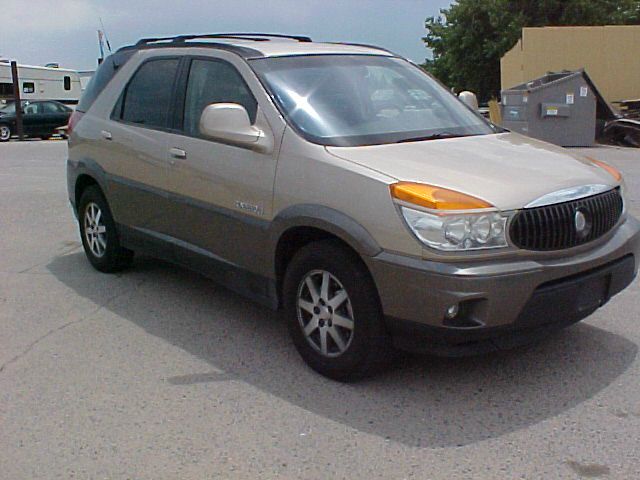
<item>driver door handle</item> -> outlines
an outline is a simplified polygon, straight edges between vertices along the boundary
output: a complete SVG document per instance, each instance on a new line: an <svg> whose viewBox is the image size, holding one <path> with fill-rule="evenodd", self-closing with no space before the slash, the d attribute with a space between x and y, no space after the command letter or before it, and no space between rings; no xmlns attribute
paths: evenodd
<svg viewBox="0 0 640 480"><path fill-rule="evenodd" d="M170 148L169 151L170 155L174 158L181 159L185 159L187 158L187 154L184 150L177 148Z"/></svg>
<svg viewBox="0 0 640 480"><path fill-rule="evenodd" d="M106 140L112 140L112 136L111 132L104 130L102 130L101 133L102 137Z"/></svg>

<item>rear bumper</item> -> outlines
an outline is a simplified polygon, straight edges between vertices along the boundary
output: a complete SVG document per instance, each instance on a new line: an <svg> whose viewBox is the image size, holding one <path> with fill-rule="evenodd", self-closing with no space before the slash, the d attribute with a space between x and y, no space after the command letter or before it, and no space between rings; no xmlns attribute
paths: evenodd
<svg viewBox="0 0 640 480"><path fill-rule="evenodd" d="M388 328L397 346L407 350L449 355L464 355L511 347L543 337L551 331L570 325L588 316L631 283L637 273L640 256L640 230L638 221L629 217L607 242L587 252L564 258L529 261L498 261L457 265L433 262L382 253L368 262L379 292ZM451 320L446 317L447 307L459 304L459 314Z"/></svg>

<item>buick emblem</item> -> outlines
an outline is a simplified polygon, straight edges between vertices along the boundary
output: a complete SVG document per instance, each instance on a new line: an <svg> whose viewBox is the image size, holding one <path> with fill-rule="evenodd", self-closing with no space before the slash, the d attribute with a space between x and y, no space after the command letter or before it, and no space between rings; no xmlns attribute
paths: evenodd
<svg viewBox="0 0 640 480"><path fill-rule="evenodd" d="M587 217L584 211L580 210L576 210L574 217L574 223L576 231L581 237L587 235L590 228Z"/></svg>

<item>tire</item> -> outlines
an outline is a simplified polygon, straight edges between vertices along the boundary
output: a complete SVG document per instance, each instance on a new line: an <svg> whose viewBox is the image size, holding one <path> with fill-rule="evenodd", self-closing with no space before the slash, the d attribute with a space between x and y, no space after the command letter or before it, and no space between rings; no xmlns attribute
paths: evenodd
<svg viewBox="0 0 640 480"><path fill-rule="evenodd" d="M9 141L13 133L10 126L4 124L0 124L0 142L5 142Z"/></svg>
<svg viewBox="0 0 640 480"><path fill-rule="evenodd" d="M300 355L313 370L329 378L340 381L354 381L372 374L389 359L390 348L376 287L365 265L357 255L336 241L321 241L308 244L297 252L287 267L283 285L284 312L291 338ZM322 289L326 282L328 288Z"/></svg>
<svg viewBox="0 0 640 480"><path fill-rule="evenodd" d="M86 188L82 194L78 207L78 217L80 233L85 253L90 263L96 270L106 273L117 272L129 266L133 258L133 252L120 246L116 226L107 202L99 187L93 185Z"/></svg>

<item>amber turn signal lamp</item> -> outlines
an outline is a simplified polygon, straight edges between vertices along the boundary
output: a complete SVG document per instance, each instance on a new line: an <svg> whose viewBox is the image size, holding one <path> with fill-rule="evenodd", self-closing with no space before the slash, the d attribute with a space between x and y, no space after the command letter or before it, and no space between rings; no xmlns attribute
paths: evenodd
<svg viewBox="0 0 640 480"><path fill-rule="evenodd" d="M622 181L622 175L618 169L607 163L603 162L590 157L586 157L593 163L606 171L617 181Z"/></svg>
<svg viewBox="0 0 640 480"><path fill-rule="evenodd" d="M390 185L390 190L392 197L398 200L435 210L463 210L493 208L493 206L487 202L478 198L455 191L425 184L406 182L401 182Z"/></svg>

